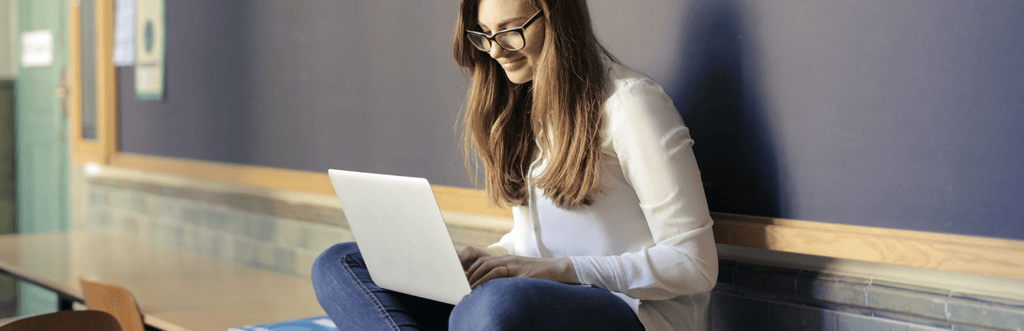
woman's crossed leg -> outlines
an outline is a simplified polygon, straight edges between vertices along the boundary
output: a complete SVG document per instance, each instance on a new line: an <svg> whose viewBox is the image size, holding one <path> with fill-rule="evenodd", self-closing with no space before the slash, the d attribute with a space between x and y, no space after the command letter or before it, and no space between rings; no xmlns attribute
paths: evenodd
<svg viewBox="0 0 1024 331"><path fill-rule="evenodd" d="M313 284L320 304L341 330L512 330L644 330L634 312L620 299L605 289L565 284L530 278L505 278L493 280L474 289L468 297L456 306L381 289L373 283L355 243L341 243L330 248L318 257L312 271Z"/></svg>

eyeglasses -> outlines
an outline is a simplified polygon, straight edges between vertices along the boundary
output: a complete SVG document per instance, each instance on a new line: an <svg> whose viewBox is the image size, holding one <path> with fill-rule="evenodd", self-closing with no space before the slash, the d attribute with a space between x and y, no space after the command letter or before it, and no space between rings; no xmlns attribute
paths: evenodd
<svg viewBox="0 0 1024 331"><path fill-rule="evenodd" d="M508 29L496 32L489 36L481 32L468 30L466 32L467 39L478 49L484 52L490 52L492 46L492 42L496 43L503 49L510 51L517 51L523 49L525 46L524 29L541 16L543 11L539 11L520 27Z"/></svg>

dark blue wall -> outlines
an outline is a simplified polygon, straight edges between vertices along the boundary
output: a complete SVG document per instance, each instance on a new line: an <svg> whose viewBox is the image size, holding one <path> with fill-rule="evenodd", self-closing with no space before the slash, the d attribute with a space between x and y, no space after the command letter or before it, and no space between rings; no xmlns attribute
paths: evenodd
<svg viewBox="0 0 1024 331"><path fill-rule="evenodd" d="M447 185L469 186L453 127L465 95L466 80L452 58L451 41L457 6L449 1L324 1L178 0L166 2L167 39L166 98L163 102L138 101L134 96L134 69L119 68L121 136L121 149L126 152L324 172L330 168L420 176Z"/></svg>
<svg viewBox="0 0 1024 331"><path fill-rule="evenodd" d="M712 211L848 224L1017 239L1024 239L1024 132L1017 127L1024 119L1024 3L1016 1L800 1L782 0L654 1L589 1L600 38L627 64L644 71L664 85L690 127ZM347 2L325 1L168 1L167 100L141 103L132 96L133 71L120 69L121 149L128 152L315 171L336 168L426 177L436 184L468 187L454 124L463 101L466 80L451 58L451 37L457 3L449 0Z"/></svg>
<svg viewBox="0 0 1024 331"><path fill-rule="evenodd" d="M598 29L612 50L662 83L673 97L696 141L695 150L713 211L860 225L1019 239L1024 239L1024 130L1018 129L1024 119L1024 4L1018 1L792 1L782 0L728 1L665 1L624 6L605 1L591 3Z"/></svg>

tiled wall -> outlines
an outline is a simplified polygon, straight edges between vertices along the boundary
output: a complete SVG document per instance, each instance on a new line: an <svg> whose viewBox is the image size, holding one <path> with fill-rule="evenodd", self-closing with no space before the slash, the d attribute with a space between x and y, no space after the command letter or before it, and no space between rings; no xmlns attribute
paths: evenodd
<svg viewBox="0 0 1024 331"><path fill-rule="evenodd" d="M333 196L309 202L287 201L249 193L219 192L173 185L163 185L129 179L79 175L72 178L75 183L86 187L72 199L84 199L84 210L74 224L74 228L122 234L201 254L245 263L258 267L308 278L314 259L324 250L334 244L354 240L341 208L322 201L336 201ZM497 241L509 229L493 222L483 222L491 226L472 226L473 215L444 212L454 242L459 245L485 246Z"/></svg>
<svg viewBox="0 0 1024 331"><path fill-rule="evenodd" d="M712 330L826 330L830 331L879 330L923 331L928 330L1021 330L1024 326L1024 301L969 294L940 288L932 288L867 278L845 276L721 260L719 280L711 299Z"/></svg>
<svg viewBox="0 0 1024 331"><path fill-rule="evenodd" d="M343 214L333 197L281 198L283 191L258 193L204 188L201 181L178 179L175 184L157 184L147 179L151 175L121 171L119 176L85 176L81 167L76 167L72 177L76 213L75 228L123 234L202 254L236 261L301 277L308 277L312 263L318 254L335 243L354 240ZM712 330L746 331L753 330L894 330L913 331L936 330L1021 330L1024 326L1024 301L974 295L941 288L932 288L865 278L721 260L718 284L713 293L710 313ZM464 214L444 212L455 244L484 246L494 242L510 229L507 220Z"/></svg>

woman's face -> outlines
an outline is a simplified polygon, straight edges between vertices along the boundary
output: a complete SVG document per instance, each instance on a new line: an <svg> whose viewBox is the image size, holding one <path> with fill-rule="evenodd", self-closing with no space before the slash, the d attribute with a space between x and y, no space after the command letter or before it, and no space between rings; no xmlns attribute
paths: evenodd
<svg viewBox="0 0 1024 331"><path fill-rule="evenodd" d="M544 43L546 23L542 16L528 26L524 31L525 47L517 51L508 51L493 43L489 55L498 62L505 71L510 81L516 84L522 84L533 80L534 75ZM479 4L478 21L483 33L489 34L506 29L520 27L540 10L526 0L481 0Z"/></svg>

